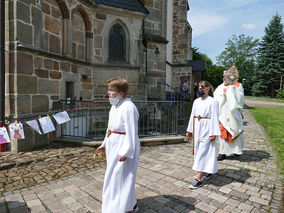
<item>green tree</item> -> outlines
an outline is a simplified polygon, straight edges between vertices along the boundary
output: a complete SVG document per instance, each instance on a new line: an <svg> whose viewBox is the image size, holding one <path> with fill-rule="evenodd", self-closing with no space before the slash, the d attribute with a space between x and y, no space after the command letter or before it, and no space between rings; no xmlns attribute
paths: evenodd
<svg viewBox="0 0 284 213"><path fill-rule="evenodd" d="M233 35L232 38L227 41L225 50L217 56L217 64L226 68L227 69L234 64L238 69L240 74L239 78L242 83L244 83L245 93L250 95L253 82L253 74L255 69L257 50L257 48L259 41L250 36L245 36L244 34L238 35L240 36Z"/></svg>
<svg viewBox="0 0 284 213"><path fill-rule="evenodd" d="M204 79L208 81L212 84L214 88L215 88L219 87L217 86L223 83L223 72L225 69L224 67L213 64L209 66L208 66L205 73L204 78Z"/></svg>
<svg viewBox="0 0 284 213"><path fill-rule="evenodd" d="M281 75L284 76L284 42L283 25L281 22L281 18L277 13L271 20L267 27L265 29L265 33L259 46L259 49L257 63L257 68L255 71L256 82L253 88L253 94L257 96L263 95L265 96L276 97L276 93L280 86Z"/></svg>
<svg viewBox="0 0 284 213"><path fill-rule="evenodd" d="M206 63L205 64L204 80L206 80L212 84L214 88L215 88L223 82L223 72L225 69L224 67L220 66L214 65L211 59L205 54L198 51L198 48L193 48L193 59L196 60L202 60Z"/></svg>

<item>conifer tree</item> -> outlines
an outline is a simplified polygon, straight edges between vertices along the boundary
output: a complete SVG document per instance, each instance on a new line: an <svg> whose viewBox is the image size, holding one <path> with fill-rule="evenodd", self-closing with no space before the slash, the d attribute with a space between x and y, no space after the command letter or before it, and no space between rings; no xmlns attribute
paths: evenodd
<svg viewBox="0 0 284 213"><path fill-rule="evenodd" d="M271 20L267 27L265 29L265 34L262 39L259 46L257 62L257 67L254 75L255 79L255 83L252 90L254 95L259 96L265 96L276 97L276 93L280 86L281 75L284 75L284 42L283 25L281 22L281 18L277 13Z"/></svg>

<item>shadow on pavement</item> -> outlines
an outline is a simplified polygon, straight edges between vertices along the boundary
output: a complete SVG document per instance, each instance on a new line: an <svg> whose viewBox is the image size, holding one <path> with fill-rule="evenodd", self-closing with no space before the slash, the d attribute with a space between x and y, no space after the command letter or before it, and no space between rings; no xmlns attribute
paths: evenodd
<svg viewBox="0 0 284 213"><path fill-rule="evenodd" d="M217 173L209 180L208 181L204 181L204 185L211 184L215 186L220 187L230 184L233 182L236 182L243 183L249 178L251 178L250 171L249 169L219 169Z"/></svg>
<svg viewBox="0 0 284 213"><path fill-rule="evenodd" d="M262 150L243 150L243 154L239 156L235 156L233 155L227 156L226 160L236 160L242 162L256 162L261 161L270 157L270 153L267 152Z"/></svg>
<svg viewBox="0 0 284 213"><path fill-rule="evenodd" d="M179 212L183 212L186 210L197 210L194 206L195 202L196 204L196 199L191 197L184 197L176 195L157 195L159 196L145 197L147 198L138 199L138 202L139 212L153 212L162 212L160 213L167 212L172 212L170 213Z"/></svg>
<svg viewBox="0 0 284 213"><path fill-rule="evenodd" d="M31 212L29 208L25 205L27 204L23 202L13 201L9 201L5 203L4 202L0 202L0 212L3 213L29 213Z"/></svg>

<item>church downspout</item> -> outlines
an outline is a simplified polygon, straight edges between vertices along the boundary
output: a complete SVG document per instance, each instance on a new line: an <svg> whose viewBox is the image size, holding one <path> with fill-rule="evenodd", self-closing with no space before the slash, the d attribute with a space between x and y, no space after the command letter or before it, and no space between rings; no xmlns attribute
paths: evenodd
<svg viewBox="0 0 284 213"><path fill-rule="evenodd" d="M0 35L0 70L0 96L1 94L0 101L0 126L2 127L5 123L5 24L5 19L4 21L5 15L5 0L1 0L0 11ZM0 144L0 152L6 151L5 150L5 144Z"/></svg>

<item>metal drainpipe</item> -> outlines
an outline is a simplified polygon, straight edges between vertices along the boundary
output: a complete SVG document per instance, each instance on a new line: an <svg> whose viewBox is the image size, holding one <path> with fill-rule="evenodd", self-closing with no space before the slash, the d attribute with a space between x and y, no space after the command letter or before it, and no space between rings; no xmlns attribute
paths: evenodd
<svg viewBox="0 0 284 213"><path fill-rule="evenodd" d="M146 52L145 50L145 71L146 81L147 79L147 60L148 62L147 56L148 58L147 54L148 56L147 44L147 40L144 40L145 32L145 27L144 29L145 25L145 22L144 24L145 20L145 16L143 19L142 26L142 44L145 48Z"/></svg>
<svg viewBox="0 0 284 213"><path fill-rule="evenodd" d="M0 101L0 126L2 127L5 123L5 24L4 26L5 22L5 0L1 0L0 11L0 35L0 59L0 70L1 68L0 75L0 96L1 94ZM6 151L5 150L5 144L0 144L0 152Z"/></svg>

